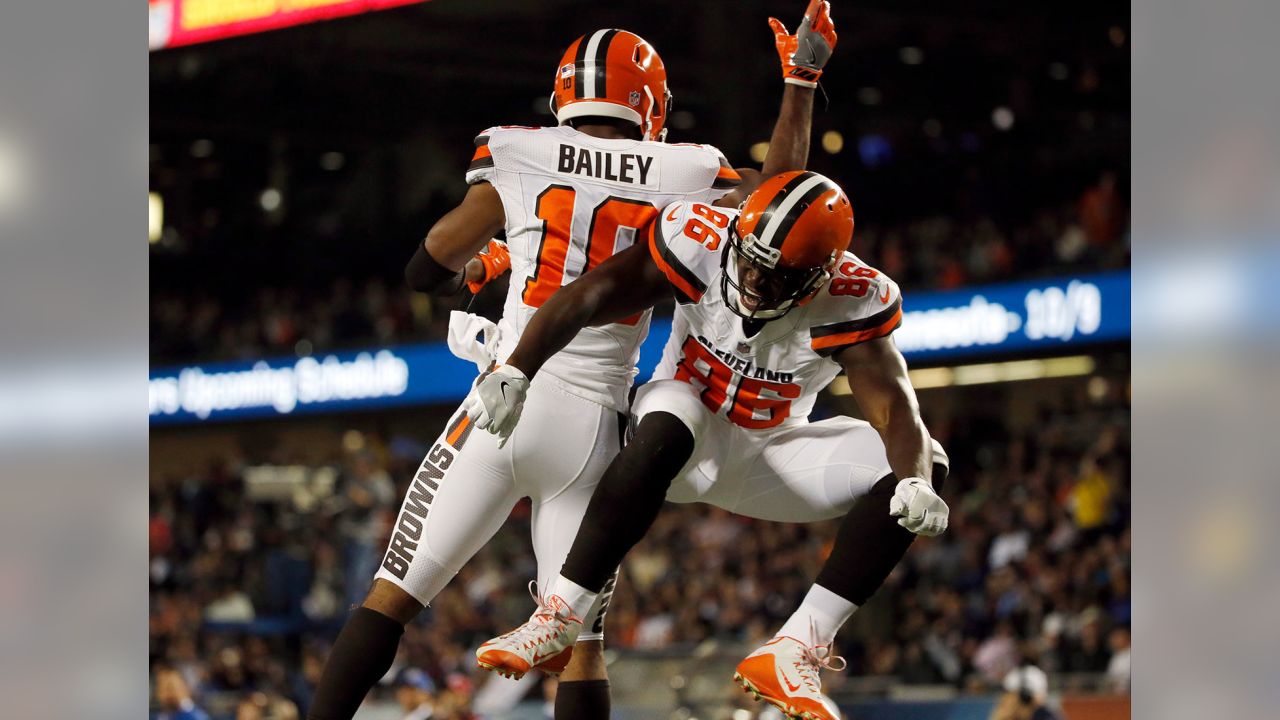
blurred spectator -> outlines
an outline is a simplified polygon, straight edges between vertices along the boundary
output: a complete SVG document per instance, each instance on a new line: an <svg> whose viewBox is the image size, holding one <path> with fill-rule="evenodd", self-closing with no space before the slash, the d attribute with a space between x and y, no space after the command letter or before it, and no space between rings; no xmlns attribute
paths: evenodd
<svg viewBox="0 0 1280 720"><path fill-rule="evenodd" d="M1125 627L1117 627L1112 630L1109 639L1109 643L1112 654L1106 673L1109 687L1116 692L1127 693L1130 687L1131 669L1131 638L1129 628Z"/></svg>
<svg viewBox="0 0 1280 720"><path fill-rule="evenodd" d="M153 716L154 720L209 720L209 715L195 704L186 681L179 672L171 668L161 667L154 674L154 691L156 702L161 710Z"/></svg>
<svg viewBox="0 0 1280 720"><path fill-rule="evenodd" d="M357 605L362 601L380 560L387 519L384 514L394 510L395 486L386 472L375 465L373 456L367 451L356 452L351 461L350 471L345 479L344 499L346 504L340 515L339 528L343 541L345 575L347 579L346 598L348 606Z"/></svg>
<svg viewBox="0 0 1280 720"><path fill-rule="evenodd" d="M254 692L242 699L236 709L235 720L299 720L298 708L290 701L284 698L260 692Z"/></svg>
<svg viewBox="0 0 1280 720"><path fill-rule="evenodd" d="M231 583L227 583L220 590L216 598L207 605L204 611L205 619L212 622L246 622L254 619L254 610L251 601L246 594Z"/></svg>
<svg viewBox="0 0 1280 720"><path fill-rule="evenodd" d="M434 704L432 698L432 694L435 690L435 684L425 672L417 668L408 668L400 673L395 682L395 691L396 701L404 712L403 720L427 720L433 717Z"/></svg>
<svg viewBox="0 0 1280 720"><path fill-rule="evenodd" d="M1033 665L1025 665L1009 671L1005 676L1001 684L1004 691L991 715L989 720L1057 720L1058 715L1045 704L1048 698L1048 678L1042 670Z"/></svg>

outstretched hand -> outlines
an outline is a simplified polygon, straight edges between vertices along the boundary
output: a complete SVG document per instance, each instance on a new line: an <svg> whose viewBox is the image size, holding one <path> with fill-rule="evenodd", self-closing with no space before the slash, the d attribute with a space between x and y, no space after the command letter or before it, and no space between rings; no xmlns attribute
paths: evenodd
<svg viewBox="0 0 1280 720"><path fill-rule="evenodd" d="M795 35L789 34L784 24L776 18L771 17L768 21L775 37L775 45L780 58L785 82L812 88L816 86L825 65L831 56L837 41L837 35L830 14L830 3L826 0L811 0L806 10L806 14Z"/></svg>

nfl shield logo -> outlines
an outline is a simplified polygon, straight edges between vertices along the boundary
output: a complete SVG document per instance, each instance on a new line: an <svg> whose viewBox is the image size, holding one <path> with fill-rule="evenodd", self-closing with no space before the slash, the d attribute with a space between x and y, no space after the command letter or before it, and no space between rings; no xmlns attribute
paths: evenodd
<svg viewBox="0 0 1280 720"><path fill-rule="evenodd" d="M750 354L752 348L745 342L739 342L737 345L737 350L738 354Z"/></svg>
<svg viewBox="0 0 1280 720"><path fill-rule="evenodd" d="M640 104L641 99L641 95L638 91L632 90L629 95L629 102L631 106L636 107Z"/></svg>

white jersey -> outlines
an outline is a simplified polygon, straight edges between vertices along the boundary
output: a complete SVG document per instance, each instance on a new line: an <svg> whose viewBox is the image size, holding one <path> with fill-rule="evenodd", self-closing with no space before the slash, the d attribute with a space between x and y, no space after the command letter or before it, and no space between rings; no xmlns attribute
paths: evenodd
<svg viewBox="0 0 1280 720"><path fill-rule="evenodd" d="M708 146L597 138L564 127L494 127L476 137L477 148L466 177L468 183L490 182L500 194L506 217L506 238L511 260L511 280L503 312L497 358L504 362L537 309L558 289L632 244L639 229L651 224L660 208L677 201L713 202L741 182L718 149ZM639 350L650 323L647 311L622 322L583 330L541 369L568 392L624 412Z"/></svg>
<svg viewBox="0 0 1280 720"><path fill-rule="evenodd" d="M745 335L742 318L727 307L720 287L723 261L729 244L727 229L738 212L697 203L680 203L664 208L662 218L647 236L652 257L671 283L678 302L669 339L654 378L680 380L699 388L702 403L716 416L750 430L806 423L817 395L842 369L831 357L844 348L889 335L902 323L901 295L894 281L845 252L832 279L810 302L763 326L753 337Z"/></svg>

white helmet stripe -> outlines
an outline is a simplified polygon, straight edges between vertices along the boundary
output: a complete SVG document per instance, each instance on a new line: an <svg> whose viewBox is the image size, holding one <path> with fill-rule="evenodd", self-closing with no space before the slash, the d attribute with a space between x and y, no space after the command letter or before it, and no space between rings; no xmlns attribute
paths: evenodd
<svg viewBox="0 0 1280 720"><path fill-rule="evenodd" d="M584 57L584 63L590 65L583 74L583 97L590 98L597 97L596 90L596 83L595 62L600 43L609 30L604 29L594 32L588 41Z"/></svg>
<svg viewBox="0 0 1280 720"><path fill-rule="evenodd" d="M829 180L821 175L815 174L795 188L772 213L768 223L762 232L755 233L760 242L774 248L774 234L785 221L792 208L805 197L808 192L819 184L830 184Z"/></svg>

